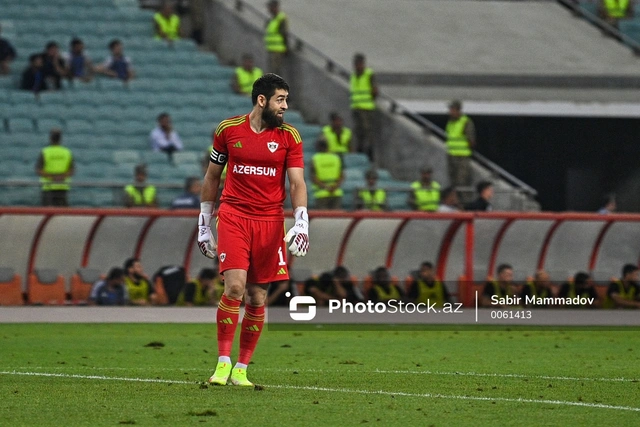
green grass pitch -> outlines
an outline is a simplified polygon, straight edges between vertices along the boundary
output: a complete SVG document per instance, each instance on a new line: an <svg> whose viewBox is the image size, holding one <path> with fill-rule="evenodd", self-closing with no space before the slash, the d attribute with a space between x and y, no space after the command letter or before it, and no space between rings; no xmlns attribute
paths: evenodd
<svg viewBox="0 0 640 427"><path fill-rule="evenodd" d="M640 421L640 328L629 328L625 330L565 328L560 329L443 327L431 330L391 327L365 331L338 327L264 332L249 370L249 378L263 388L212 387L204 384L217 362L214 324L5 324L0 327L0 426L224 425L343 426L353 425L448 426L455 425L530 426L637 426Z"/></svg>

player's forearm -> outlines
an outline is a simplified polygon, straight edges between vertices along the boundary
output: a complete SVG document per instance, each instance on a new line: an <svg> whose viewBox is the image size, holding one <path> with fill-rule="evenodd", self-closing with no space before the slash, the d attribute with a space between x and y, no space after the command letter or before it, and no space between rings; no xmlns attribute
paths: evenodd
<svg viewBox="0 0 640 427"><path fill-rule="evenodd" d="M216 199L220 182L220 178L213 177L208 173L207 173L203 182L201 193L201 202L209 202L213 203Z"/></svg>
<svg viewBox="0 0 640 427"><path fill-rule="evenodd" d="M299 207L307 207L307 191L305 181L295 182L290 183L290 195L292 203L292 206L294 210Z"/></svg>

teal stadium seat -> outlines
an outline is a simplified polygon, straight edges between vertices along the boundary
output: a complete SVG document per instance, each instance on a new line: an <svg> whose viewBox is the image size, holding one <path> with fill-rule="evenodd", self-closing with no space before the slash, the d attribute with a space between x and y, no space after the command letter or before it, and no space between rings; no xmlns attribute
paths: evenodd
<svg viewBox="0 0 640 427"><path fill-rule="evenodd" d="M74 178L78 180L88 180L90 181L96 179L101 181L110 177L111 176L111 172L114 166L111 162L107 162L102 160L92 162L80 164L76 163Z"/></svg>
<svg viewBox="0 0 640 427"><path fill-rule="evenodd" d="M51 129L55 128L64 129L64 124L62 120L49 118L43 118L36 121L36 126L38 133L49 133Z"/></svg>
<svg viewBox="0 0 640 427"><path fill-rule="evenodd" d="M9 132L36 132L35 124L34 120L30 118L10 118L9 121Z"/></svg>
<svg viewBox="0 0 640 427"><path fill-rule="evenodd" d="M181 151L173 153L173 161L176 165L183 164L199 164L201 156L200 152L188 151Z"/></svg>
<svg viewBox="0 0 640 427"><path fill-rule="evenodd" d="M359 153L345 153L343 156L343 163L345 168L355 168L353 167L362 168L370 168L370 163L369 158L365 154Z"/></svg>
<svg viewBox="0 0 640 427"><path fill-rule="evenodd" d="M135 150L117 150L113 152L113 158L112 156L113 163L118 164L122 164L131 163L136 164L140 163L142 159L139 151Z"/></svg>
<svg viewBox="0 0 640 427"><path fill-rule="evenodd" d="M77 119L70 119L66 121L66 125L65 127L66 131L73 133L85 133L90 134L94 132L94 128L93 124L89 120Z"/></svg>

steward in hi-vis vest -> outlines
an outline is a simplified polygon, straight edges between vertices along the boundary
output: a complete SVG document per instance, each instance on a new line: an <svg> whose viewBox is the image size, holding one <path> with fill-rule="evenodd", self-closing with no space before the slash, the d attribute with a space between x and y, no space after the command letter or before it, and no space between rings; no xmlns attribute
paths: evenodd
<svg viewBox="0 0 640 427"><path fill-rule="evenodd" d="M167 1L163 3L160 11L154 14L153 18L154 22L155 36L156 39L163 39L171 41L180 39L180 19L178 15L174 13L173 5Z"/></svg>
<svg viewBox="0 0 640 427"><path fill-rule="evenodd" d="M70 179L74 172L74 163L71 151L67 148L60 145L62 136L61 130L53 128L50 132L50 145L42 149L36 164L36 172L40 176L42 203L43 206L68 206L67 194L70 188Z"/></svg>

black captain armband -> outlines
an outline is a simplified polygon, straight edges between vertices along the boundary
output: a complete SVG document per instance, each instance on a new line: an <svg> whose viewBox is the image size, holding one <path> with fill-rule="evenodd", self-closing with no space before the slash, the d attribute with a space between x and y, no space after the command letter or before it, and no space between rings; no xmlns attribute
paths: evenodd
<svg viewBox="0 0 640 427"><path fill-rule="evenodd" d="M227 154L218 152L215 148L213 148L210 157L210 162L220 165L223 165L227 163Z"/></svg>

